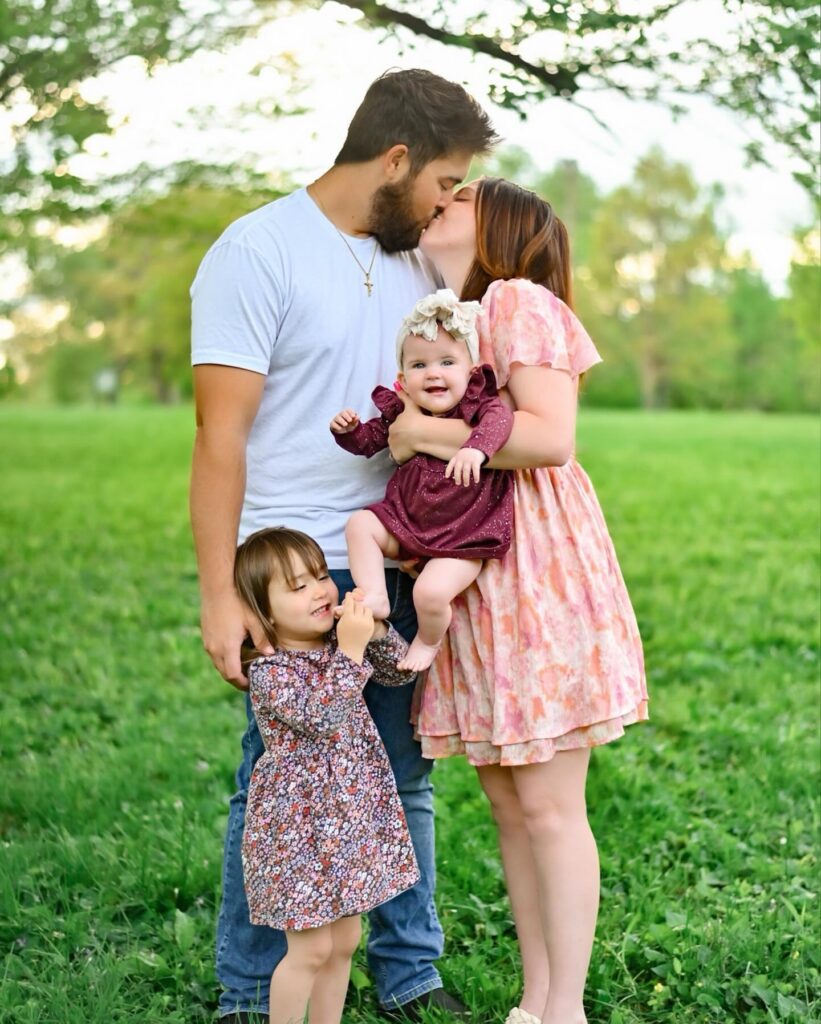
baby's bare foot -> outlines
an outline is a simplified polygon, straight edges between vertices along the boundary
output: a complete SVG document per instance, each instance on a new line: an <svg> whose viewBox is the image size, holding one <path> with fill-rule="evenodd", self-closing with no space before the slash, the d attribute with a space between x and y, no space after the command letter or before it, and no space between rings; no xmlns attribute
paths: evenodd
<svg viewBox="0 0 821 1024"><path fill-rule="evenodd" d="M375 619L380 620L386 619L390 613L390 603L386 592L378 593L368 593L359 589L354 592L357 600L362 600L366 607L370 608L373 613Z"/></svg>
<svg viewBox="0 0 821 1024"><path fill-rule="evenodd" d="M402 660L397 663L398 670L420 672L430 667L441 646L441 640L433 645L424 643L417 635L412 642L407 653Z"/></svg>
<svg viewBox="0 0 821 1024"><path fill-rule="evenodd" d="M375 619L380 620L386 619L390 613L390 603L386 592L382 594L369 594L363 589L358 587L350 592L354 600L362 603L372 611ZM334 608L334 613L336 618L340 617L344 606L341 604Z"/></svg>

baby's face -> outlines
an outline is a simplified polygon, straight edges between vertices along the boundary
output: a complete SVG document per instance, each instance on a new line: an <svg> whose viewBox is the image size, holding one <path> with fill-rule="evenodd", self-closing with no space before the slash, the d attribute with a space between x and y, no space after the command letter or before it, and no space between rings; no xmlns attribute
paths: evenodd
<svg viewBox="0 0 821 1024"><path fill-rule="evenodd" d="M432 342L413 334L406 338L403 348L402 371L399 375L399 380L407 394L418 406L435 415L444 413L454 408L464 396L472 367L467 347L463 342L454 340L440 325L436 339Z"/></svg>

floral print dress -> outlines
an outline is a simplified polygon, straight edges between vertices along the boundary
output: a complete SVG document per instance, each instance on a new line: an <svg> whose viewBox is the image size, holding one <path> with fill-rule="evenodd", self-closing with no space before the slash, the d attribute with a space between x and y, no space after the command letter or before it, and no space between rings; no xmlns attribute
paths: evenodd
<svg viewBox="0 0 821 1024"><path fill-rule="evenodd" d="M408 646L391 626L387 636L368 645L361 666L340 651L333 632L322 648L311 650L278 650L253 662L249 670L250 696L266 750L255 766L249 789L242 853L246 894L252 923L288 930L313 928L372 909L414 885L420 876L389 761L361 692L374 671L380 683L396 686L411 683L416 675L396 669Z"/></svg>
<svg viewBox="0 0 821 1024"><path fill-rule="evenodd" d="M486 562L477 580L453 602L453 621L439 654L417 692L414 718L425 756L433 759L464 753L474 765L520 765L550 761L557 751L604 744L622 735L626 725L648 718L644 662L638 627L605 520L589 478L573 455L564 466L515 471L513 542L505 558ZM549 290L524 279L492 282L484 297L478 325L481 358L494 367L500 388L509 381L512 365L543 366L568 372L575 380L601 359L575 314Z"/></svg>

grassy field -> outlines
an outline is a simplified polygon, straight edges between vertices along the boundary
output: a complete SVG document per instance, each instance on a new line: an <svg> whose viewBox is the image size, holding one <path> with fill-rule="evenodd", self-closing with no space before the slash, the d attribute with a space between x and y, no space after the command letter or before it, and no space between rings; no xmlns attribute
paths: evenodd
<svg viewBox="0 0 821 1024"><path fill-rule="evenodd" d="M211 669L199 645L196 578L186 518L186 488L192 428L191 410L0 410L0 742L5 783L0 794L0 941L3 951L0 1020L4 1024L191 1024L212 1019L215 1002L212 945L224 823L243 719L241 700ZM651 722L594 754L588 800L602 858L603 901L588 989L590 1023L807 1021L821 1019L817 884L819 748L818 632L819 426L809 418L585 412L581 420L579 454L601 496L645 638L651 693ZM478 1024L500 1022L518 995L515 948L489 816L469 767L456 760L437 766L439 905L448 940L442 973L473 1008ZM375 1024L373 992L359 954L346 1021Z"/></svg>

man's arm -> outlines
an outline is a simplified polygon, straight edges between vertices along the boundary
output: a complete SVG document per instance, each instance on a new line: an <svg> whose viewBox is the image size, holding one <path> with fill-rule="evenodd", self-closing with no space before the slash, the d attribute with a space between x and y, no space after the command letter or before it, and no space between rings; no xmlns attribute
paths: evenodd
<svg viewBox="0 0 821 1024"><path fill-rule="evenodd" d="M200 578L202 635L204 646L220 674L238 689L245 690L249 687L240 662L240 645L249 633L259 653L273 653L255 618L236 593L233 577L239 522L245 487L247 440L262 397L265 377L252 371L212 364L194 366L194 385L196 405L196 433L193 455L190 494L191 520Z"/></svg>

